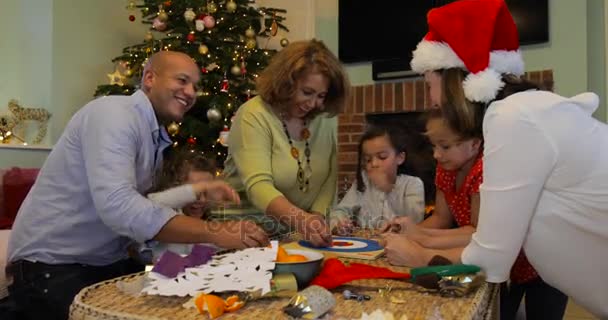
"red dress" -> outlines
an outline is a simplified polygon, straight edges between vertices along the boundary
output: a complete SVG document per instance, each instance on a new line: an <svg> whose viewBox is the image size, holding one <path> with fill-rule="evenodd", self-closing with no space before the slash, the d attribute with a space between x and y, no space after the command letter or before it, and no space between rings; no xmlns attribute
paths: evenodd
<svg viewBox="0 0 608 320"><path fill-rule="evenodd" d="M471 225L471 196L479 193L479 187L482 183L483 163L481 155L473 165L464 180L460 188L456 189L456 177L457 171L448 171L443 169L437 165L435 182L437 189L443 192L446 202L458 226L462 226ZM517 283L524 283L539 277L534 268L531 266L522 250L516 260L511 270L511 280Z"/></svg>

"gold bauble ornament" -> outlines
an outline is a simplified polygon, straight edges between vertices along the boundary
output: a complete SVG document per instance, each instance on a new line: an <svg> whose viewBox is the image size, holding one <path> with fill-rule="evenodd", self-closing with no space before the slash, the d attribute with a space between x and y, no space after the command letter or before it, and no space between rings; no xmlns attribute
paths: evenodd
<svg viewBox="0 0 608 320"><path fill-rule="evenodd" d="M227 11L232 13L232 12L236 11L237 7L237 3L232 0L230 0L226 3L226 7Z"/></svg>
<svg viewBox="0 0 608 320"><path fill-rule="evenodd" d="M166 22L168 19L168 14L163 10L158 13L158 19L162 22Z"/></svg>
<svg viewBox="0 0 608 320"><path fill-rule="evenodd" d="M167 133L168 131L169 135L174 136L178 134L179 132L180 127L178 123L174 122L171 122L167 127Z"/></svg>
<svg viewBox="0 0 608 320"><path fill-rule="evenodd" d="M130 10L134 10L136 7L136 5L134 1L129 1L128 6L127 4L127 9Z"/></svg>
<svg viewBox="0 0 608 320"><path fill-rule="evenodd" d="M285 47L289 44L289 40L286 38L282 38L280 41L280 45L283 47Z"/></svg>
<svg viewBox="0 0 608 320"><path fill-rule="evenodd" d="M5 136L1 134L0 135L0 143L6 144L10 144L12 136L12 135ZM8 132L9 134L12 132Z"/></svg>
<svg viewBox="0 0 608 320"><path fill-rule="evenodd" d="M195 17L196 17L196 13L194 12L192 8L187 8L185 12L184 13L184 17L187 22L191 22L194 21Z"/></svg>
<svg viewBox="0 0 608 320"><path fill-rule="evenodd" d="M146 42L150 42L154 40L154 38L153 34L149 31L145 34L144 39Z"/></svg>
<svg viewBox="0 0 608 320"><path fill-rule="evenodd" d="M254 29L250 26L245 32L245 35L250 38L255 37L256 34Z"/></svg>
<svg viewBox="0 0 608 320"><path fill-rule="evenodd" d="M207 9L209 13L215 13L217 10L217 4L216 6L215 2L212 1L207 4Z"/></svg>
<svg viewBox="0 0 608 320"><path fill-rule="evenodd" d="M202 55L206 55L209 51L208 47L204 44L200 44L198 48L198 52Z"/></svg>
<svg viewBox="0 0 608 320"><path fill-rule="evenodd" d="M131 77L133 75L133 71L130 69L126 69L125 74L127 77Z"/></svg>
<svg viewBox="0 0 608 320"><path fill-rule="evenodd" d="M247 49L255 49L257 45L257 43L255 39L253 38L249 38L251 39L247 39L245 45Z"/></svg>
<svg viewBox="0 0 608 320"><path fill-rule="evenodd" d="M241 73L241 68L237 65L235 65L231 67L231 73L236 76L240 75Z"/></svg>

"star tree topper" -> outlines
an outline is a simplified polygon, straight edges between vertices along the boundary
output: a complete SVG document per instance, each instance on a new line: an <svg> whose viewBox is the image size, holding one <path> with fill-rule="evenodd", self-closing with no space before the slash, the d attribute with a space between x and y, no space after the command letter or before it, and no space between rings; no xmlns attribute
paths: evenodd
<svg viewBox="0 0 608 320"><path fill-rule="evenodd" d="M107 74L110 80L110 84L112 85L116 85L123 86L124 84L124 80L127 78L122 74L120 73L120 69L119 71L118 68L112 73Z"/></svg>

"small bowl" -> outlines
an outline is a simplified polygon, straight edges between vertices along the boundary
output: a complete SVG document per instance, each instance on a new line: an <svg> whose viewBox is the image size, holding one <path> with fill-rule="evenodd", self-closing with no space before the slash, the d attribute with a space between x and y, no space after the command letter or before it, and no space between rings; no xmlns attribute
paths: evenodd
<svg viewBox="0 0 608 320"><path fill-rule="evenodd" d="M324 257L323 254L316 252L307 250L287 249L286 250L289 255L299 254L306 257L309 261L295 262L276 262L274 274L293 273L296 279L299 291L305 288L319 272Z"/></svg>

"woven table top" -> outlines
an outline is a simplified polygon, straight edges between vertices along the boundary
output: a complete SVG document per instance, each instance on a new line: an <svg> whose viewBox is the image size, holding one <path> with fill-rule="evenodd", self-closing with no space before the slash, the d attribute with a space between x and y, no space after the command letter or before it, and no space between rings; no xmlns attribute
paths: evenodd
<svg viewBox="0 0 608 320"><path fill-rule="evenodd" d="M468 296L457 298L442 297L434 293L424 293L415 289L413 285L399 280L370 279L366 280L357 280L333 290L337 303L336 307L322 319L359 319L364 311L369 314L378 309L392 312L396 319L400 319L405 315L409 319L490 319L497 318L497 300L498 286L486 283ZM115 284L119 281L135 281L139 277L145 277L143 272L102 282L83 289L75 298L70 311L70 320L109 319L124 320L147 319L208 319L207 315L201 315L194 309L187 309L181 306L189 299L187 297L131 296L120 291ZM224 314L220 319L290 319L281 309L288 303L289 298L268 298L250 302L238 312ZM370 295L372 300L362 302L344 299L341 292L346 289ZM390 266L384 258L373 261L358 260L353 262L365 263L376 266L386 267L398 272L407 272L408 268ZM379 289L388 285L392 287L390 296L401 303L392 302L388 297L380 295Z"/></svg>

